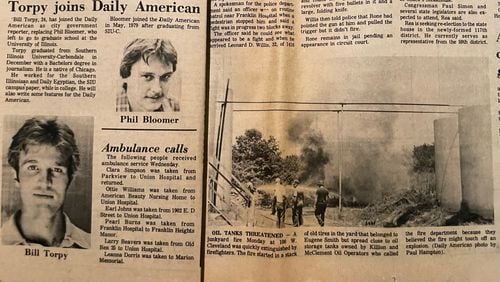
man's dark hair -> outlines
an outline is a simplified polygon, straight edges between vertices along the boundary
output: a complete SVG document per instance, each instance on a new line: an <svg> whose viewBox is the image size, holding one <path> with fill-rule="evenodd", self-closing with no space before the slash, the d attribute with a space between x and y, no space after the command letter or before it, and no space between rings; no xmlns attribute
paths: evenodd
<svg viewBox="0 0 500 282"><path fill-rule="evenodd" d="M46 145L53 146L60 154L64 165L67 169L70 182L73 178L77 170L80 163L80 158L78 149L73 131L66 124L59 122L54 118L50 119L36 118L28 119L12 138L8 153L8 163L15 169L17 178L19 175L19 156L22 151L27 152L29 145Z"/></svg>
<svg viewBox="0 0 500 282"><path fill-rule="evenodd" d="M134 39L125 49L123 58L120 65L120 74L122 78L130 77L132 65L141 59L146 63L147 63L152 56L165 63L171 62L173 69L175 73L177 62L177 53L171 42L165 39Z"/></svg>

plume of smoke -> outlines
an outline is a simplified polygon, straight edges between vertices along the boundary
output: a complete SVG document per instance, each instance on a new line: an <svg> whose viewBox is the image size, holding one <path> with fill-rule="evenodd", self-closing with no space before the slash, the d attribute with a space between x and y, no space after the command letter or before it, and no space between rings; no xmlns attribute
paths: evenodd
<svg viewBox="0 0 500 282"><path fill-rule="evenodd" d="M312 118L308 117L299 117L301 118L296 118L292 119L288 125L287 131L287 135L288 139L292 141L300 144L303 143L304 139L304 134L308 132L313 121Z"/></svg>
<svg viewBox="0 0 500 282"><path fill-rule="evenodd" d="M409 181L408 170L406 157L403 152L395 148L394 143L394 124L397 117L390 115L371 116L370 126L370 130L366 133L368 136L358 139L344 140L342 156L343 177L342 188L343 195L347 198L355 197L358 202L365 203L369 203L374 201L387 194L396 193L398 190L407 189ZM338 182L338 170L333 170L335 182ZM334 189L338 190L338 183L332 183Z"/></svg>
<svg viewBox="0 0 500 282"><path fill-rule="evenodd" d="M312 181L323 180L325 177L325 165L329 163L330 159L329 155L324 148L326 143L323 137L320 133L314 132L306 133L303 139L304 139L302 146L300 158L302 164L300 178L304 180L305 179Z"/></svg>
<svg viewBox="0 0 500 282"><path fill-rule="evenodd" d="M383 144L378 144L368 143L370 144L350 143L346 149L346 155L350 156L344 160L345 172L344 177L350 181L343 181L349 185L344 185L343 190L355 197L359 202L368 203L380 198L386 194L390 194L403 189L407 188L407 169L403 166L404 159L402 155L391 150Z"/></svg>
<svg viewBox="0 0 500 282"><path fill-rule="evenodd" d="M344 200L350 200L355 198L358 203L370 203L387 194L396 193L400 190L407 189L409 185L408 164L407 156L394 142L394 126L397 119L397 115L377 114L369 114L371 115L345 116L344 123L342 150L342 195ZM324 180L326 187L338 191L339 166L337 153L339 147L336 141L327 143L321 132L311 128L312 118L301 117L292 120L288 125L287 136L289 140L301 145L300 154L300 179L303 184L315 185L318 180ZM358 139L352 136L359 135Z"/></svg>
<svg viewBox="0 0 500 282"><path fill-rule="evenodd" d="M301 117L292 120L287 129L288 139L301 145L301 152L299 157L300 161L300 173L299 177L302 182L310 183L314 181L323 180L325 176L325 166L329 163L330 159L329 154L325 148L326 142L322 134L310 128L312 121L310 118Z"/></svg>

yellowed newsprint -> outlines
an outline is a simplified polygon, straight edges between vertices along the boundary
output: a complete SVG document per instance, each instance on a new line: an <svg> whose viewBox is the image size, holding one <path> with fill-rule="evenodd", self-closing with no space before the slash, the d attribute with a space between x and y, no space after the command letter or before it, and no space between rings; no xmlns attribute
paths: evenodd
<svg viewBox="0 0 500 282"><path fill-rule="evenodd" d="M463 281L495 281L499 279L498 225L499 109L499 4L485 1L371 0L303 0L299 1L211 1L210 103L208 135L207 229L205 239L205 277L207 281Z"/></svg>
<svg viewBox="0 0 500 282"><path fill-rule="evenodd" d="M202 216L204 115L205 97L206 3L198 1L109 1L105 0L63 1L3 1L0 5L1 60L0 64L2 96L0 104L1 160L1 212L0 281L199 281L201 276L200 255Z"/></svg>
<svg viewBox="0 0 500 282"><path fill-rule="evenodd" d="M500 279L497 223L499 195L500 4L490 1L440 0L219 0L205 1L105 0L55 1L9 0L0 3L0 94L0 188L0 281L493 281Z"/></svg>

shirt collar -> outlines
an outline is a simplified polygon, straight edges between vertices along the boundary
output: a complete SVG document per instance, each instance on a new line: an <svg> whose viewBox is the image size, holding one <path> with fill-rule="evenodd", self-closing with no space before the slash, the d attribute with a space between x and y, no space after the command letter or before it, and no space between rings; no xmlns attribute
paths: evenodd
<svg viewBox="0 0 500 282"><path fill-rule="evenodd" d="M65 225L66 229L64 237L61 243L58 247L67 248L79 248L86 249L90 248L90 234L80 229L74 225L66 214L63 214L65 219ZM40 245L40 244L29 242L24 238L19 229L16 223L20 215L19 211L9 218L2 228L2 240L5 245Z"/></svg>

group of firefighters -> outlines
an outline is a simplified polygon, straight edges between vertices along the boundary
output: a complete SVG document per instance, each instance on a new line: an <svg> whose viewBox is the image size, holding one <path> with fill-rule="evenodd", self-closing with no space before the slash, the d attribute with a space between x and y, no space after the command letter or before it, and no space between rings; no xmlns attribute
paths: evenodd
<svg viewBox="0 0 500 282"><path fill-rule="evenodd" d="M287 207L287 195L285 186L281 182L281 178L276 178L275 183L275 187L272 205L272 215L277 214L277 227L280 228L285 226L285 214ZM292 184L294 190L291 203L292 207L292 213L293 225L296 227L303 225L303 209L305 197L304 196L304 192L300 186L299 188L299 180L295 179ZM327 206L328 196L328 191L324 186L323 181L319 181L317 185L315 204L315 216L320 226L324 226L325 222L325 214Z"/></svg>

